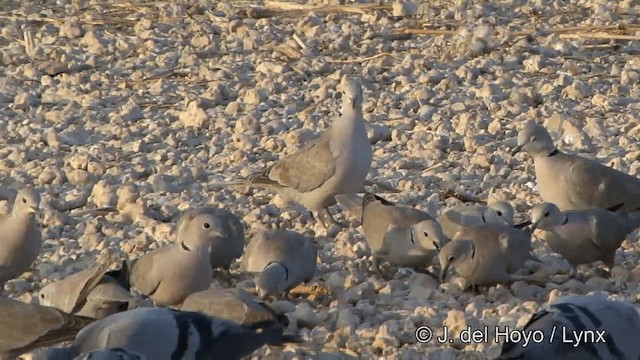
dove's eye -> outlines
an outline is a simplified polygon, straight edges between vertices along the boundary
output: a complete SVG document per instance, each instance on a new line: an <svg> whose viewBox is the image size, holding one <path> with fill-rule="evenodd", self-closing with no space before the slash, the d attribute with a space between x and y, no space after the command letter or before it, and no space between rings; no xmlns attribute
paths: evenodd
<svg viewBox="0 0 640 360"><path fill-rule="evenodd" d="M455 259L454 256L449 256L448 259L449 262L453 261Z"/></svg>
<svg viewBox="0 0 640 360"><path fill-rule="evenodd" d="M45 294L43 293L41 293L40 296L41 299L44 299L45 298Z"/></svg>
<svg viewBox="0 0 640 360"><path fill-rule="evenodd" d="M537 140L536 136L532 136L531 139L532 142L535 142Z"/></svg>
<svg viewBox="0 0 640 360"><path fill-rule="evenodd" d="M208 229L212 226L208 223L204 223L203 226L205 229Z"/></svg>
<svg viewBox="0 0 640 360"><path fill-rule="evenodd" d="M425 237L429 237L429 234L427 232L423 232L423 233Z"/></svg>
<svg viewBox="0 0 640 360"><path fill-rule="evenodd" d="M549 212L545 212L544 215L544 217L549 217L550 213L549 215Z"/></svg>
<svg viewBox="0 0 640 360"><path fill-rule="evenodd" d="M502 216L503 215L501 211L498 211L496 212L498 216Z"/></svg>
<svg viewBox="0 0 640 360"><path fill-rule="evenodd" d="M22 200L23 203L27 203L27 199L23 197Z"/></svg>

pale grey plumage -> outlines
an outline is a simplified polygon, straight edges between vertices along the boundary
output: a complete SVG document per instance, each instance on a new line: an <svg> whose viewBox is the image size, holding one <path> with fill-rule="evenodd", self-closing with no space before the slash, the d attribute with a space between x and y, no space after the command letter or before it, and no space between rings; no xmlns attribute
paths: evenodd
<svg viewBox="0 0 640 360"><path fill-rule="evenodd" d="M40 195L35 189L27 187L19 190L16 196L12 210L10 214L0 215L0 291L4 282L15 278L19 276L28 269L40 253L42 242L42 237L41 230L36 217L38 211L40 200Z"/></svg>
<svg viewBox="0 0 640 360"><path fill-rule="evenodd" d="M213 269L221 268L227 270L236 259L240 258L243 252L245 244L244 228L239 218L235 215L225 210L213 207L203 207L195 209L189 211L182 216L176 227L179 233L181 226L197 216L201 214L209 214L216 219L215 223L211 225L216 227L223 236L214 236L210 237L211 242L210 253L210 262Z"/></svg>
<svg viewBox="0 0 640 360"><path fill-rule="evenodd" d="M452 239L459 230L464 227L486 223L508 225L513 225L514 209L508 202L503 201L499 201L484 205L460 205L449 208L442 213L437 219L442 228L444 234L448 239Z"/></svg>
<svg viewBox="0 0 640 360"><path fill-rule="evenodd" d="M640 209L640 179L636 178L592 160L575 155L566 154L556 149L550 136L545 128L532 122L527 122L518 134L518 145L513 154L521 150L527 152L533 157L538 190L544 202L554 203L561 210L585 210L595 208L608 208L623 203L623 209L630 211Z"/></svg>
<svg viewBox="0 0 640 360"><path fill-rule="evenodd" d="M531 252L531 239L530 232L499 224L482 224L463 228L457 233L452 241L444 245L439 255L441 267L441 281L445 277L449 267L453 266L457 273L467 280L471 285L491 285L512 281L512 274L520 269L527 260L539 261Z"/></svg>
<svg viewBox="0 0 640 360"><path fill-rule="evenodd" d="M609 270L613 267L615 259L615 253L625 239L627 235L640 226L640 213L628 214L624 211L619 213L605 209L575 210L562 212L554 203L541 203L532 208L531 213L532 228L537 228L541 230L540 238L546 242L550 248L564 257L572 266L572 275L576 274L576 265L591 263L599 260L603 261Z"/></svg>
<svg viewBox="0 0 640 360"><path fill-rule="evenodd" d="M424 268L430 265L433 258L437 253L438 248L443 244L444 236L439 224L428 214L415 208L396 205L384 199L368 192L363 198L362 207L362 223L365 237L371 249L373 257L383 259L395 265L417 268Z"/></svg>
<svg viewBox="0 0 640 360"><path fill-rule="evenodd" d="M560 298L548 305L532 316L521 332L531 334L537 331L543 334L543 341L529 341L526 347L523 341L517 342L507 342L503 344L501 355L498 359L505 359L541 360L554 358L569 359L640 359L640 345L637 335L640 331L640 317L637 310L627 302L610 300L601 295L594 295L582 296L573 295ZM577 334L582 337L582 344L574 346ZM595 330L601 332L602 340L596 335Z"/></svg>
<svg viewBox="0 0 640 360"><path fill-rule="evenodd" d="M343 92L341 115L329 128L316 139L298 151L282 158L264 171L252 175L245 181L228 183L223 185L232 185L245 184L251 186L271 188L277 190L288 200L299 203L310 210L320 212L330 218L327 207L336 203L334 195L344 193L354 193L362 191L365 180L371 166L372 156L372 148L366 133L365 122L362 116L362 105L363 97L361 85L356 81L345 76L340 83Z"/></svg>
<svg viewBox="0 0 640 360"><path fill-rule="evenodd" d="M112 315L88 326L79 333L70 347L54 349L41 355L40 359L61 360L70 359L81 354L101 349L118 348L123 349L128 353L137 354L153 360L174 359L194 360L199 359L241 359L265 344L278 346L286 343L301 341L297 336L284 335L282 326L274 321L265 321L248 326L242 326L232 322L218 319L196 312L177 311L165 308L142 308Z"/></svg>
<svg viewBox="0 0 640 360"><path fill-rule="evenodd" d="M97 319L103 318L114 313L126 310L129 302L134 299L130 292L125 288L127 284L121 284L114 278L104 273L100 277L99 283L91 289L82 307L73 314L77 315ZM62 280L51 283L42 288L38 293L39 305L54 307L68 313L72 313L81 291L85 285L95 274L96 268L90 268L75 273Z"/></svg>
<svg viewBox="0 0 640 360"><path fill-rule="evenodd" d="M196 311L214 317L221 319L228 320L244 325L248 325L262 321L275 319L279 316L267 305L258 301L250 294L243 290L239 289L214 288L200 292L195 293L186 298L181 308L184 311Z"/></svg>
<svg viewBox="0 0 640 360"><path fill-rule="evenodd" d="M175 243L165 247L157 249L132 262L131 269L131 286L143 295L147 296L157 305L165 306L178 305L189 295L196 292L206 290L212 282L212 270L209 259L209 249L213 238L225 236L216 225L217 221L216 216L206 212L190 217L194 213L188 212L184 215L189 218L181 221Z"/></svg>
<svg viewBox="0 0 640 360"><path fill-rule="evenodd" d="M258 232L250 242L242 259L241 266L242 270L256 274L255 282L260 297L277 296L301 283L310 281L315 275L317 255L317 251L313 243L301 234L287 230L278 229L276 230L266 230Z"/></svg>
<svg viewBox="0 0 640 360"><path fill-rule="evenodd" d="M41 306L23 303L9 298L0 298L0 356L17 356L21 354L41 347L48 346L73 339L82 328L94 320L67 314L55 308Z"/></svg>

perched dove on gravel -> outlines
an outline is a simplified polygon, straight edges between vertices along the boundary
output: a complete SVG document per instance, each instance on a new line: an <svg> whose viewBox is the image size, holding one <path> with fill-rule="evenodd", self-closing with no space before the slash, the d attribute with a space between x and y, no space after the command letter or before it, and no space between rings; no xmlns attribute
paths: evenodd
<svg viewBox="0 0 640 360"><path fill-rule="evenodd" d="M443 233L448 239L452 239L459 230L463 227L487 223L494 224L513 225L514 209L508 202L500 201L485 205L460 205L452 207L443 212L437 219L442 228Z"/></svg>
<svg viewBox="0 0 640 360"><path fill-rule="evenodd" d="M542 333L543 341L530 341L524 347L524 340L517 342L504 342L499 359L550 359L554 358L565 359L640 359L640 343L637 338L640 331L640 317L637 310L631 305L623 301L610 300L600 295L592 295L582 296L574 295L560 298L533 315L520 333L525 334ZM577 336L581 336L580 343L577 343Z"/></svg>
<svg viewBox="0 0 640 360"><path fill-rule="evenodd" d="M304 282L309 282L314 277L316 269L317 251L313 243L303 235L293 231L278 229L274 230L266 230L258 232L249 243L241 264L241 270L256 274L255 281L259 296L263 299L269 296L277 296Z"/></svg>
<svg viewBox="0 0 640 360"><path fill-rule="evenodd" d="M327 208L336 203L335 195L345 193L357 193L362 191L372 160L372 148L366 133L365 122L362 115L362 107L363 95L360 83L345 76L340 83L342 90L342 105L341 114L326 131L299 151L284 157L263 171L250 176L245 180L223 184L224 185L244 185L275 189L287 199L300 204L312 211L319 212L323 226L335 221Z"/></svg>
<svg viewBox="0 0 640 360"><path fill-rule="evenodd" d="M115 314L91 324L78 333L72 345L67 348L52 348L37 354L37 359L64 360L95 350L120 348L131 354L136 354L153 360L174 359L240 359L250 354L265 344L279 346L300 340L298 336L283 334L283 327L275 321L265 321L248 326L243 326L229 321L217 319L200 313L180 311L164 308L141 308Z"/></svg>
<svg viewBox="0 0 640 360"><path fill-rule="evenodd" d="M95 319L101 319L115 313L127 310L129 302L135 299L127 288L128 284L122 284L115 278L111 276L104 270L101 275L95 273L100 268L89 268L71 275L61 280L48 284L39 291L38 297L40 305L54 307L68 313ZM90 291L83 306L77 311L74 312L74 307L82 289L95 276L99 276L98 282Z"/></svg>
<svg viewBox="0 0 640 360"><path fill-rule="evenodd" d="M184 311L196 311L214 317L225 320L229 320L244 325L248 325L262 321L277 319L284 323L285 318L281 319L276 312L267 305L257 300L254 296L243 290L239 289L215 288L195 293L186 298L181 308Z"/></svg>
<svg viewBox="0 0 640 360"><path fill-rule="evenodd" d="M72 340L81 329L95 320L67 314L55 308L41 306L23 303L12 299L0 297L0 358L14 358L23 353L42 347L49 346L62 342Z"/></svg>
<svg viewBox="0 0 640 360"><path fill-rule="evenodd" d="M191 219L201 214L208 214L217 220L212 224L223 236L210 236L211 245L210 252L210 262L213 269L221 268L227 270L236 259L240 258L243 252L245 244L245 239L243 226L239 218L235 215L225 210L213 207L204 207L188 211L188 215L181 217L176 227L179 233L182 225L189 219Z"/></svg>
<svg viewBox="0 0 640 360"><path fill-rule="evenodd" d="M545 128L532 122L527 122L523 128L518 134L517 146L514 150L513 155L522 150L530 154L534 159L537 187L543 201L556 204L560 210L585 210L595 208L601 208L605 209L623 203L623 209L629 211L640 209L640 179L636 178L592 160L575 155L565 154L556 148L549 134Z"/></svg>
<svg viewBox="0 0 640 360"><path fill-rule="evenodd" d="M529 232L507 226L495 224L483 224L463 228L450 242L443 246L439 254L439 258L441 266L441 281L444 281L450 266L471 285L485 286L513 281L511 274L520 269L526 260L540 261L531 252L531 240Z"/></svg>
<svg viewBox="0 0 640 360"><path fill-rule="evenodd" d="M577 210L561 212L557 206L551 203L542 203L535 206L531 211L532 229L542 229L541 239L545 241L551 249L563 256L571 265L571 276L575 276L577 272L576 265L591 263L599 260L603 261L610 271L614 265L615 253L628 234L640 226L640 217L638 213L614 212L615 208L606 209Z"/></svg>
<svg viewBox="0 0 640 360"><path fill-rule="evenodd" d="M0 215L0 250L0 292L5 281L16 278L29 269L32 264L39 254L42 244L42 236L40 227L36 218L38 211L40 200L40 195L35 189L29 188L23 188L17 193L12 210L10 214Z"/></svg>
<svg viewBox="0 0 640 360"><path fill-rule="evenodd" d="M178 230L176 242L168 246L153 251L132 262L131 269L131 284L134 289L151 299L156 305L163 306L179 305L189 295L196 292L206 290L212 282L212 270L209 259L209 250L212 239L226 236L217 225L218 218L214 215L206 212L202 213L188 211L182 217Z"/></svg>
<svg viewBox="0 0 640 360"><path fill-rule="evenodd" d="M374 266L378 269L378 259L384 259L395 265L425 269L430 265L432 260L443 243L444 237L441 227L429 214L414 208L396 205L376 195L368 193L362 199L362 224L365 237L371 249L374 260Z"/></svg>

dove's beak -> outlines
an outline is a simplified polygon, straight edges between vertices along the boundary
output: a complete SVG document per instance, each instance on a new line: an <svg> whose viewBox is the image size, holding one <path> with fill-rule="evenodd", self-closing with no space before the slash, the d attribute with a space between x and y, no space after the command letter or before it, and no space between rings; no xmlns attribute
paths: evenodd
<svg viewBox="0 0 640 360"><path fill-rule="evenodd" d="M530 228L532 233L536 230L539 224L539 222L537 221L535 222L531 222L531 224Z"/></svg>
<svg viewBox="0 0 640 360"><path fill-rule="evenodd" d="M449 267L450 264L446 264L441 270L440 275L440 279L439 279L441 283L443 283L445 282L447 273L448 273Z"/></svg>
<svg viewBox="0 0 640 360"><path fill-rule="evenodd" d="M527 220L513 226L514 227L520 229L522 229L533 224L532 223L530 220Z"/></svg>
<svg viewBox="0 0 640 360"><path fill-rule="evenodd" d="M513 150L511 153L512 156L514 156L522 150L523 145L517 145Z"/></svg>

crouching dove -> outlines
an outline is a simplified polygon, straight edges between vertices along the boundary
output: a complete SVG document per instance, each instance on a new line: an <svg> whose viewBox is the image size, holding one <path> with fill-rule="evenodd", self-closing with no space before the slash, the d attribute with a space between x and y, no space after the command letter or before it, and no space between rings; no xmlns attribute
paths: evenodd
<svg viewBox="0 0 640 360"><path fill-rule="evenodd" d="M265 344L279 346L289 343L301 341L297 335L284 335L282 326L274 321L265 321L247 326L239 325L230 321L217 319L200 313L173 310L166 308L140 308L115 314L91 324L78 333L71 346L66 348L50 348L36 355L38 359L62 360L73 359L78 355L101 349L121 349L130 354L155 360L174 359L194 360L199 359L240 359L252 353Z"/></svg>
<svg viewBox="0 0 640 360"><path fill-rule="evenodd" d="M187 211L181 218L176 241L172 244L155 250L133 261L131 265L131 286L140 293L150 298L156 305L165 306L179 305L188 296L193 293L205 290L209 287L212 281L212 269L210 264L209 251L213 238L226 236L220 228L217 217L209 212Z"/></svg>
<svg viewBox="0 0 640 360"><path fill-rule="evenodd" d="M542 230L540 238L554 251L558 253L571 264L571 276L575 276L577 272L576 266L602 260L610 271L614 265L616 251L625 239L627 235L640 226L640 213L613 212L617 208L605 209L576 210L561 212L557 206L551 203L541 203L532 208L531 215L532 229L538 229Z"/></svg>
<svg viewBox="0 0 640 360"><path fill-rule="evenodd" d="M425 270L431 263L439 248L443 244L444 237L440 225L427 213L414 208L396 205L376 195L368 193L362 199L362 224L365 237L371 249L374 261L374 267L379 270L379 259L384 259L395 265Z"/></svg>
<svg viewBox="0 0 640 360"><path fill-rule="evenodd" d="M327 207L336 204L335 195L345 193L357 193L362 191L372 160L372 148L366 133L365 122L362 115L362 107L363 95L361 85L356 81L345 76L340 83L342 90L342 101L341 116L333 121L333 125L316 139L298 151L284 157L261 172L254 174L243 180L219 184L220 186L239 185L270 188L277 191L287 199L300 204L312 211L319 213L320 219L325 227L335 222Z"/></svg>
<svg viewBox="0 0 640 360"><path fill-rule="evenodd" d="M575 296L561 297L545 307L532 316L528 323L518 332L534 335L540 340L528 341L526 346L524 341L508 341L503 344L501 355L498 359L548 359L552 358L575 359L640 359L640 343L636 335L640 332L640 317L637 310L627 302L610 300L601 295Z"/></svg>
<svg viewBox="0 0 640 360"><path fill-rule="evenodd" d="M256 274L255 282L259 297L263 299L269 296L277 296L304 282L308 282L313 279L316 269L317 251L313 243L303 235L292 231L279 229L262 231L255 235L248 245L241 263L241 270Z"/></svg>

